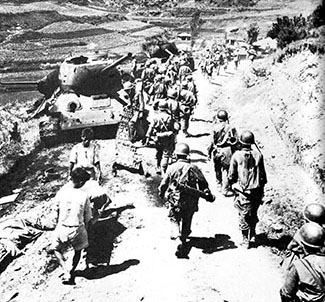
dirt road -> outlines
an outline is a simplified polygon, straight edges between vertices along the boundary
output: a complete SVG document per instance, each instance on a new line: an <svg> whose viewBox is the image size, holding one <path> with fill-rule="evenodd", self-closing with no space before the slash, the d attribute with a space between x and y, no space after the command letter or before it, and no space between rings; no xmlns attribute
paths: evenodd
<svg viewBox="0 0 325 302"><path fill-rule="evenodd" d="M213 109L218 107L215 97L235 75L234 71L230 73L223 73L215 79L217 84L211 84L199 74L196 75L199 91L199 103L189 130L193 137L178 139L186 142L191 146L191 158L204 172L216 197L216 201L210 204L200 199L199 212L194 215L191 238L191 248L188 259L177 259L175 255L176 243L170 239L170 227L166 209L155 192L160 179L154 172L154 149L140 148L147 170L153 174L148 178L121 170L114 179L110 174L108 164L104 164L103 170L106 175L104 184L113 200L113 207L118 207L132 202L136 208L122 211L120 216L102 222L99 227L103 235L111 238L104 248L108 254L112 249L110 265L93 268L89 271L83 271L85 267L84 261L80 264L75 286L64 286L59 279L60 269L53 270L46 280L31 280L31 284L20 284L15 290L19 293L15 301L94 301L98 302L105 301L123 302L136 301L161 302L195 302L199 301L214 302L222 301L237 302L275 302L279 301L278 293L281 282L281 274L278 264L278 259L273 256L268 248L262 247L247 250L239 246L241 238L237 225L237 213L233 206L233 198L224 198L216 188L212 164L207 160L206 152L210 139L209 134L212 128ZM108 163L112 155L113 141L102 141L102 163Z"/></svg>

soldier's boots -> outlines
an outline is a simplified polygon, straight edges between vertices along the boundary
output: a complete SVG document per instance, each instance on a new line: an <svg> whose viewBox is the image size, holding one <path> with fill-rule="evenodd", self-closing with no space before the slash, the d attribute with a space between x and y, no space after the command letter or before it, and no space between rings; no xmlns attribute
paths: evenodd
<svg viewBox="0 0 325 302"><path fill-rule="evenodd" d="M249 229L247 230L242 230L242 235L243 239L241 243L239 244L243 247L248 249L249 247Z"/></svg>

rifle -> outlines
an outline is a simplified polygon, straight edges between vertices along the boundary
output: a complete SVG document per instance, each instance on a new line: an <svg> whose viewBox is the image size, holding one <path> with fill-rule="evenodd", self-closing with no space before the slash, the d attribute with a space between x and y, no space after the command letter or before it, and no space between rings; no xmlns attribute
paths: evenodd
<svg viewBox="0 0 325 302"><path fill-rule="evenodd" d="M183 183L180 183L175 180L175 181L172 182L172 184L174 187L174 188L187 193L194 196L203 198L204 199L209 202L214 202L215 198L215 196L211 193L206 193L202 191L189 186Z"/></svg>

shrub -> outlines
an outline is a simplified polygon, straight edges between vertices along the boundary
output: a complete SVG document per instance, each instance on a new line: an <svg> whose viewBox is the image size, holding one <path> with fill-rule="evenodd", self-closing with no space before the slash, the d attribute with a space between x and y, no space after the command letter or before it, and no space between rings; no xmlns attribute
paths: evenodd
<svg viewBox="0 0 325 302"><path fill-rule="evenodd" d="M312 27L316 28L321 26L324 25L325 25L325 5L324 0L323 0L321 5L319 5L309 17L309 22L310 22Z"/></svg>
<svg viewBox="0 0 325 302"><path fill-rule="evenodd" d="M304 39L307 35L307 23L306 18L301 15L300 16L296 16L292 18L285 16L281 18L277 18L277 22L272 24L272 29L266 34L273 39L277 39L278 47L282 49L290 43L299 40Z"/></svg>

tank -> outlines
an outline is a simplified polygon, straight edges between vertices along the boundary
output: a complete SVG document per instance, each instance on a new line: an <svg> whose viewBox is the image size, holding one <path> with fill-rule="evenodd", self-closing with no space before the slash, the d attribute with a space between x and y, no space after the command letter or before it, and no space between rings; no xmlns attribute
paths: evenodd
<svg viewBox="0 0 325 302"><path fill-rule="evenodd" d="M80 134L83 128L93 128L95 139L106 139L115 137L117 129L126 101L120 96L119 91L123 88L122 83L122 77L120 71L115 67L133 56L129 53L115 61L110 60L100 57L84 56L72 57L65 59L58 69L53 71L39 81L35 82L24 82L0 83L6 87L26 85L30 87L36 84L38 89L44 96L34 108L31 118L36 117L40 117L39 132L41 141L47 145L51 145L62 142L72 142L80 140Z"/></svg>

